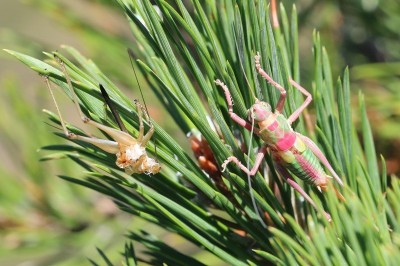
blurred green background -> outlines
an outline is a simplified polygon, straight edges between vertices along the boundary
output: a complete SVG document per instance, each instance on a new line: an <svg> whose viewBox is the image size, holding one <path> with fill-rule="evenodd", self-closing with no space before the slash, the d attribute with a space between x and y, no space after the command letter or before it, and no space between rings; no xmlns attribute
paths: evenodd
<svg viewBox="0 0 400 266"><path fill-rule="evenodd" d="M106 251L110 258L119 258L128 229L141 228L155 232L161 238L179 245L182 240L176 236L170 240L171 236L158 228L119 211L111 200L99 194L66 182L55 176L59 174L75 176L84 175L83 170L70 160L38 161L47 154L39 150L42 146L63 142L52 133L60 131L46 124L47 119L41 109L55 110L43 78L3 52L0 56L0 178L2 184L0 191L0 265L18 265L28 262L32 265L87 265L89 258L99 257L96 247ZM120 10L105 1L9 1L1 3L0 14L0 47L18 51L43 59L42 51L50 51L60 49L60 45L67 44L76 47L86 56L93 59L114 81L123 80L124 84L118 84L132 100L139 97L139 92L133 89L137 87L126 49L132 42L130 30L125 18ZM166 127L172 125L169 120L161 117L153 96L144 86L144 94L148 103L150 115ZM82 127L80 119L70 108L70 102L60 93L57 97L67 121ZM183 249L190 250L194 247L185 243ZM83 126L87 131L92 129ZM176 130L170 127L170 131Z"/></svg>
<svg viewBox="0 0 400 266"><path fill-rule="evenodd" d="M96 246L117 257L123 246L123 235L128 229L146 227L148 231L150 226L118 211L111 201L95 193L57 179L56 174L75 175L81 171L75 164L67 160L44 162L38 160L47 154L37 150L44 146L61 142L51 133L58 130L46 125L46 116L40 111L44 108L55 110L42 78L3 51L0 55L0 182L0 261L0 265L17 265L28 261L33 265L87 265L87 258L97 257ZM400 170L400 60L400 4L398 0L318 1L295 1L299 14L299 23L301 70L302 83L309 86L313 76L312 29L320 30L322 42L328 50L333 67L333 76L338 76L346 65L350 67L351 84L355 106L360 89L364 93L376 142L377 152L386 158L389 174L399 174ZM14 50L43 59L41 52L59 49L61 44L72 45L88 58L93 59L110 78L124 82L119 84L132 99L139 97L126 51L127 47L135 45L125 18L114 2L105 0L45 1L38 0L24 1L2 1L0 11L0 47ZM144 94L149 106L151 117L169 132L176 132L176 128L168 121L148 88L144 87ZM68 121L81 126L79 119L64 103L65 97L57 95ZM159 231L160 238L178 245L181 240ZM282 1L289 11L294 1ZM353 118L358 124L358 117Z"/></svg>

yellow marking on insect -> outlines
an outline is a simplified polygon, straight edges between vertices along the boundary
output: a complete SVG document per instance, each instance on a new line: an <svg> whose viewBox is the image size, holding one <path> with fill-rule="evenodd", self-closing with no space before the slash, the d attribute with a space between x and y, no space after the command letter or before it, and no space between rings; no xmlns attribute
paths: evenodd
<svg viewBox="0 0 400 266"><path fill-rule="evenodd" d="M289 150L285 150L287 151L279 151L277 152L280 158L282 158L286 163L290 163L294 162L296 158L295 157L293 152Z"/></svg>
<svg viewBox="0 0 400 266"><path fill-rule="evenodd" d="M277 116L275 114L271 114L267 119L262 121L258 122L259 127L262 128L266 128L273 124L276 120Z"/></svg>
<svg viewBox="0 0 400 266"><path fill-rule="evenodd" d="M294 146L296 149L300 154L304 152L306 150L306 146L304 142L297 136L296 135L296 139L294 145Z"/></svg>

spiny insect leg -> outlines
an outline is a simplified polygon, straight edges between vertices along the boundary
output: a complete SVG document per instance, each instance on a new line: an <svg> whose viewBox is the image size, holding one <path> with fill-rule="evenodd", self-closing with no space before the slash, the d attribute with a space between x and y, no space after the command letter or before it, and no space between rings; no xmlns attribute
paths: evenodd
<svg viewBox="0 0 400 266"><path fill-rule="evenodd" d="M338 183L342 186L343 186L343 182L342 181L335 171L334 171L332 167L325 156L316 144L310 139L309 138L298 133L297 134L311 150L315 155L321 162L329 171Z"/></svg>
<svg viewBox="0 0 400 266"><path fill-rule="evenodd" d="M112 153L117 153L119 149L118 148L118 143L113 141L109 140L100 139L92 137L88 137L74 134L68 130L65 122L62 117L61 113L54 95L53 92L52 87L49 81L48 77L45 77L45 80L50 93L56 108L60 121L62 127L65 135L70 139L75 139L90 143L102 149L107 152Z"/></svg>
<svg viewBox="0 0 400 266"><path fill-rule="evenodd" d="M232 100L231 95L228 88L223 82L218 79L216 81L215 79L215 84L221 87L224 91L225 96L228 106L228 112L232 120L236 122L236 123L250 131L254 130L255 134L258 134L258 128L253 128L253 125L240 117L236 114L233 111L233 104Z"/></svg>
<svg viewBox="0 0 400 266"><path fill-rule="evenodd" d="M54 55L56 60L60 66L63 73L67 82L69 89L73 97L74 103L77 110L81 118L84 123L89 124L105 132L111 136L115 141L109 141L101 139L81 136L76 135L72 133L67 130L65 124L62 119L59 109L51 88L50 83L47 77L46 81L57 109L66 136L72 139L79 139L84 141L89 142L110 153L114 153L118 152L118 143L128 145L135 143L137 141L127 133L115 129L101 124L94 121L85 116L82 111L80 107L78 98L74 90L71 80L67 71L64 63L58 56Z"/></svg>
<svg viewBox="0 0 400 266"><path fill-rule="evenodd" d="M256 173L260 166L267 150L267 148L266 146L262 146L262 147L258 152L256 158L255 163L251 170L250 170L243 165L239 160L239 159L233 156L227 158L222 165L223 170L221 171L225 171L226 166L231 162L235 163L238 167L248 175L252 176Z"/></svg>
<svg viewBox="0 0 400 266"><path fill-rule="evenodd" d="M62 71L66 80L71 93L73 98L73 101L78 112L82 121L87 124L90 119L84 115L79 105L79 101L77 96L73 88L73 86L70 78L65 66L64 62L55 54L54 53L54 57L57 62L61 68Z"/></svg>
<svg viewBox="0 0 400 266"><path fill-rule="evenodd" d="M306 96L306 100L303 103L296 111L292 113L288 119L289 124L292 124L299 116L303 111L310 103L312 100L312 95L305 89L299 84L294 81L293 79L289 78L289 81L291 84L293 86L298 90L304 95Z"/></svg>
<svg viewBox="0 0 400 266"><path fill-rule="evenodd" d="M316 210L317 208L317 207L315 203L311 198L302 188L298 183L293 180L288 170L283 167L279 165L275 164L275 168L281 175L291 187L301 194ZM331 217L328 213L324 212L324 214L327 220L330 221L331 221Z"/></svg>
<svg viewBox="0 0 400 266"><path fill-rule="evenodd" d="M280 91L280 97L276 106L275 109L281 113L282 113L282 109L283 110L286 97L286 90L279 84L272 79L261 67L260 60L260 56L258 52L257 55L255 57L255 62L256 68L259 74L270 83Z"/></svg>

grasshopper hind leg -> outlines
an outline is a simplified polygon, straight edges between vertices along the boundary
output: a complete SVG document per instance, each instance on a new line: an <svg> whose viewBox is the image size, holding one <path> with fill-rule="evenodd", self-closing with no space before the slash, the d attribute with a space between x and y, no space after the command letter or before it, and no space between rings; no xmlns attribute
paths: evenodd
<svg viewBox="0 0 400 266"><path fill-rule="evenodd" d="M56 100L48 77L45 77L45 81L56 108L60 121L63 130L66 137L73 140L78 140L93 144L94 145L109 153L117 153L119 150L118 143L114 141L92 137L82 136L83 135L78 135L69 131L63 118L60 110ZM91 120L87 118L83 121L90 124Z"/></svg>

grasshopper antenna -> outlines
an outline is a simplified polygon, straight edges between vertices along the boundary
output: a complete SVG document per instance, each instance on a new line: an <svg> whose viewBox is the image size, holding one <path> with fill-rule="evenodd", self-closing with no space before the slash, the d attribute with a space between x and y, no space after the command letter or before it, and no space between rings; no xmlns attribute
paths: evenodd
<svg viewBox="0 0 400 266"><path fill-rule="evenodd" d="M145 109L146 112L149 117L148 110L143 94L140 84L138 80L138 78L134 67L133 62L134 55L132 49L128 48L127 50L130 60L131 66L133 70L140 92L141 96Z"/></svg>
<svg viewBox="0 0 400 266"><path fill-rule="evenodd" d="M233 26L233 33L235 41L235 46L239 61L241 70L243 74L248 87L250 88L251 87L244 68L243 57L244 53L243 52L243 47L241 44L239 48L238 36L236 35L235 28L235 23ZM259 90L259 86L258 88L257 95L258 96L261 101L262 99L262 94ZM254 94L253 90L249 90L251 94L251 95L254 99L258 99L257 98Z"/></svg>
<svg viewBox="0 0 400 266"><path fill-rule="evenodd" d="M105 102L110 109L112 113L114 118L118 125L121 131L128 133L128 132L125 126L122 121L118 111L114 105L113 104L108 94L102 84L99 84L100 90L105 101Z"/></svg>
<svg viewBox="0 0 400 266"><path fill-rule="evenodd" d="M263 220L263 219L258 208L253 191L252 187L251 178L250 174L247 174L247 180L249 187L249 192L254 210L259 219L259 221L264 228L267 228L267 226ZM248 79L244 68L243 60L243 53L240 52L240 48L244 48L243 47L239 47L239 43L237 40L235 29L233 29L233 32L235 40L235 47L238 55L240 66L244 76L246 82L249 88L250 88L250 83ZM251 124L251 131L247 155L247 167L249 170L250 166L250 155L252 151L252 143L253 139L252 139L254 131L254 125L255 123L253 115L251 115L252 119ZM257 98L254 94L253 90L249 90L251 94L254 99L258 99ZM262 99L262 95L260 91L257 91L258 96ZM234 24L233 27L235 27Z"/></svg>
<svg viewBox="0 0 400 266"><path fill-rule="evenodd" d="M148 110L143 94L140 84L138 80L138 77L135 69L133 64L134 54L131 48L127 48L128 56L129 54L130 63L134 73L136 79L143 103L147 117L147 118L149 121L149 123L153 123L150 121L150 117L148 111ZM157 144L157 140L156 138L154 142L155 148L155 154L157 160L157 147L156 142Z"/></svg>
<svg viewBox="0 0 400 266"><path fill-rule="evenodd" d="M263 220L263 219L258 208L253 191L252 187L251 178L250 174L247 174L248 181L247 179L247 181L249 185L249 192L254 210L259 219L259 221L264 228L267 228L267 226ZM247 158L247 167L249 170L250 166L250 156L253 148L252 145L254 130L255 120L254 122L254 117L255 116L251 115L251 126L252 124L250 138L248 147Z"/></svg>

